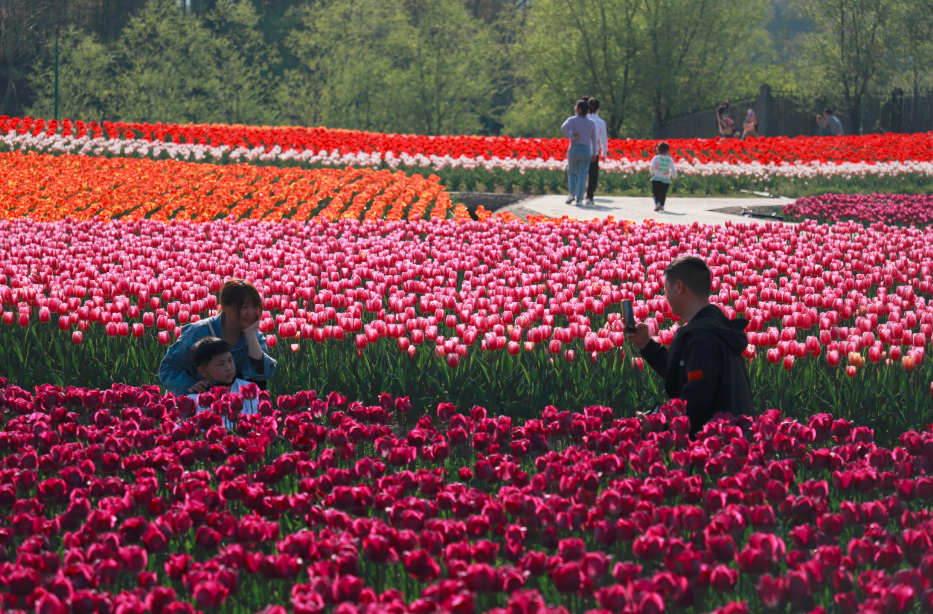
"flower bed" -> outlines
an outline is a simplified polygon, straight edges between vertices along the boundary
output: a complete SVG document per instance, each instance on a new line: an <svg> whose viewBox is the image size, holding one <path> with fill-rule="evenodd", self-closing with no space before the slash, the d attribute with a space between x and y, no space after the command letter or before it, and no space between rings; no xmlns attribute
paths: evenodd
<svg viewBox="0 0 933 614"><path fill-rule="evenodd" d="M926 226L933 222L933 196L926 194L907 195L903 194L882 194L860 195L828 194L801 199L784 207L784 213L798 219L814 219L826 222L846 221L850 220L864 223L881 222L888 224Z"/></svg>
<svg viewBox="0 0 933 614"><path fill-rule="evenodd" d="M94 219L101 220L208 221L216 219L292 220L382 219L415 221L425 217L471 219L463 206L454 207L436 176L427 177L367 169L329 169L311 170L262 168L245 165L213 166L183 162L11 153L0 153L0 174L5 185L0 200L0 219L30 218L45 221L58 221L68 217L80 221Z"/></svg>
<svg viewBox="0 0 933 614"><path fill-rule="evenodd" d="M565 173L566 141L559 139L517 139L502 137L396 135L320 128L153 124L108 122L46 122L41 119L0 119L0 144L8 148L93 155L167 158L209 162L245 162L282 165L380 167L418 172L428 169L440 173L450 189L503 186L510 188L562 190ZM792 195L807 189L797 184L814 182L814 190L828 185L851 190L854 184L897 189L897 179L909 178L927 186L933 176L933 134L885 134L835 138L779 137L748 140L694 139L669 141L680 174L691 179L686 189L714 191L781 186ZM616 139L609 141L609 155L601 161L609 189L639 189L647 185L648 169L657 141ZM612 174L623 178L610 185Z"/></svg>
<svg viewBox="0 0 933 614"><path fill-rule="evenodd" d="M670 226L608 222L527 224L495 222L259 222L163 223L147 220L108 223L71 221L50 223L21 219L0 222L0 365L22 385L80 382L97 387L118 379L131 384L153 383L154 366L185 323L213 314L222 280L232 276L254 280L264 297L261 327L281 364L272 385L280 393L312 385L319 390L353 390L367 403L382 392L411 397L417 412L440 399L528 417L548 403L576 409L593 403L642 409L658 399L657 380L625 344L619 312L621 299L633 299L636 318L647 322L660 342L668 345L678 324L662 294L662 270L677 255L697 253L710 264L713 275L712 299L728 316L749 318L747 351L757 406L793 412L805 407L876 425L880 432L902 431L928 421L933 364L925 357L933 330L933 309L928 300L933 288L933 232L878 225L745 224Z"/></svg>
<svg viewBox="0 0 933 614"><path fill-rule="evenodd" d="M247 387L245 397L258 397L259 415L240 416L244 395L200 395L210 410L196 416L192 400L117 384L105 391L40 385L34 394L0 380L0 403L6 416L0 438L0 505L4 519L0 534L0 598L4 612L146 612L168 614L220 611L267 614L488 612L515 614L711 612L739 614L773 608L798 611L903 612L933 605L930 502L933 498L933 436L929 431L901 433L896 450L875 445L872 430L821 414L797 423L772 410L758 419L712 422L692 441L678 401L643 422L595 405L577 414L550 407L523 424L443 403L409 430L391 428L409 407L408 399L381 395L379 405L364 406L333 393L323 400L311 390L275 399ZM234 433L220 426L225 416L237 421Z"/></svg>

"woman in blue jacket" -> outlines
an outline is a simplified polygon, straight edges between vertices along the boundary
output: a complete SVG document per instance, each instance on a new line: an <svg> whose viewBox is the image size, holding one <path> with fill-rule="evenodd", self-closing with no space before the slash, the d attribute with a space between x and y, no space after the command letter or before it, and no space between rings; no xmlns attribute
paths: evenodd
<svg viewBox="0 0 933 614"><path fill-rule="evenodd" d="M268 353L265 337L258 329L262 314L261 296L253 284L246 280L230 279L223 284L219 294L219 309L216 315L182 327L180 336L170 348L160 365L159 376L162 384L168 392L180 395L204 392L210 389L212 383L200 376L191 356L191 347L199 340L207 336L214 336L222 339L230 345L237 372L236 378L259 383L262 388L275 371L276 362Z"/></svg>

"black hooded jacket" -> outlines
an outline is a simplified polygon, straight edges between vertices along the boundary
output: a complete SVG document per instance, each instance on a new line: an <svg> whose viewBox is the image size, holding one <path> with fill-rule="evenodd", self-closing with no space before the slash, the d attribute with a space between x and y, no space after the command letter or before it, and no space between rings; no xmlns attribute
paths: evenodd
<svg viewBox="0 0 933 614"><path fill-rule="evenodd" d="M687 413L691 423L691 435L696 433L718 412L728 412L735 416L753 414L753 410L747 361L742 355L748 343L744 330L749 322L743 319L729 320L717 306L711 305L701 309L689 323L677 329L669 349L652 340L641 352L648 364L664 378L666 392L670 398L679 398L685 401Z"/></svg>

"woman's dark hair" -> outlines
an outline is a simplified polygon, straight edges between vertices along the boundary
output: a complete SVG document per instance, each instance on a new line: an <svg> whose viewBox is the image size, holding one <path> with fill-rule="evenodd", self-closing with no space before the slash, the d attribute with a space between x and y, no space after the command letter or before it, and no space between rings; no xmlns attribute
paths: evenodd
<svg viewBox="0 0 933 614"><path fill-rule="evenodd" d="M226 281L221 288L219 294L218 301L222 306L232 308L238 310L242 308L244 304L248 302L255 303L258 307L262 307L261 295L251 282L241 279L233 278Z"/></svg>
<svg viewBox="0 0 933 614"><path fill-rule="evenodd" d="M580 99L576 105L576 109L578 112L582 111L581 115L588 115L589 111L589 106L587 101Z"/></svg>
<svg viewBox="0 0 933 614"><path fill-rule="evenodd" d="M208 336L199 340L192 345L190 352L192 360L197 367L207 366L215 357L231 352L231 346L225 341L216 337Z"/></svg>

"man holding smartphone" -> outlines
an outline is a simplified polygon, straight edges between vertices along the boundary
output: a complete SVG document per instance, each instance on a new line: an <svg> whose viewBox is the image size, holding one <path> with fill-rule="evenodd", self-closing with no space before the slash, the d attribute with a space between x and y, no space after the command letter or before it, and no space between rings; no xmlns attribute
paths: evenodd
<svg viewBox="0 0 933 614"><path fill-rule="evenodd" d="M691 435L695 435L717 412L730 413L735 416L754 414L747 361L742 355L748 344L745 329L748 323L745 319L729 320L718 307L710 303L711 273L705 262L697 257L689 256L676 259L665 270L665 296L673 313L685 321L675 334L669 349L651 339L647 323L640 323L627 333L627 339L636 345L649 365L664 378L667 396L684 400L691 425Z"/></svg>

